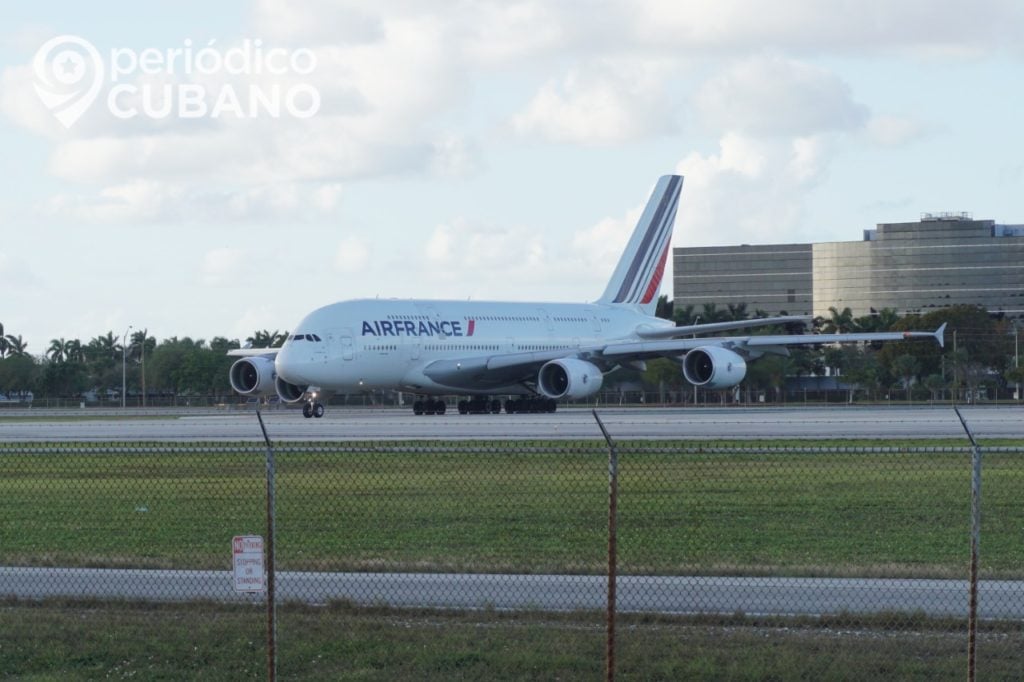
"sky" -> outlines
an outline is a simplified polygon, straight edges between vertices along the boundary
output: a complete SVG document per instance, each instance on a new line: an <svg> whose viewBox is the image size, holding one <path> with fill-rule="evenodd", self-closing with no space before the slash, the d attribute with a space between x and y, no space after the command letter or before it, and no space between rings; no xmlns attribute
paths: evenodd
<svg viewBox="0 0 1024 682"><path fill-rule="evenodd" d="M676 172L685 175L673 246L855 240L876 223L918 220L922 212L956 211L1003 223L1024 223L1024 40L1024 5L1017 0L780 0L770 3L741 0L379 0L252 0L86 3L42 0L0 6L0 324L42 354L53 338L83 339L135 327L158 337L243 338L259 329L288 330L311 309L339 300L368 297L592 301L599 296L658 176ZM661 292L671 295L670 271Z"/></svg>

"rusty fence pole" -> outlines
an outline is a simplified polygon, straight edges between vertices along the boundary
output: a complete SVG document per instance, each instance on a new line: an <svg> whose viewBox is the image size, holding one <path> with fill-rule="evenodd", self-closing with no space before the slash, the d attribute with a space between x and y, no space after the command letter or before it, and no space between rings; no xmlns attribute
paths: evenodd
<svg viewBox="0 0 1024 682"><path fill-rule="evenodd" d="M596 411L592 410L593 415L608 445L609 451L608 469L609 485L608 532L608 558L607 615L606 676L607 682L613 682L615 674L615 630L616 608L617 554L617 499L618 459L616 446Z"/></svg>
<svg viewBox="0 0 1024 682"><path fill-rule="evenodd" d="M958 407L953 407L972 445L971 513L970 571L969 582L968 650L968 681L973 682L976 678L976 656L979 558L980 553L981 513L981 493L982 451L961 413Z"/></svg>
<svg viewBox="0 0 1024 682"><path fill-rule="evenodd" d="M275 682L277 669L276 634L275 553L276 511L276 484L275 479L276 469L274 451L266 430L260 411L256 412L266 446L266 526L267 540L266 544L267 566L267 656L268 681Z"/></svg>

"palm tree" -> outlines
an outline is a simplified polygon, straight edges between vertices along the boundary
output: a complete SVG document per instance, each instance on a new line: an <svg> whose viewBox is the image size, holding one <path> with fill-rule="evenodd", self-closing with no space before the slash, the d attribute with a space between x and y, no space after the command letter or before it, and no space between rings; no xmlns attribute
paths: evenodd
<svg viewBox="0 0 1024 682"><path fill-rule="evenodd" d="M0 323L0 359L3 359L7 353L8 347L7 341L4 335L4 328L2 323Z"/></svg>
<svg viewBox="0 0 1024 682"><path fill-rule="evenodd" d="M130 359L143 362L146 355L151 355L156 346L156 338L148 336L148 330L141 330L133 333L127 350L127 357Z"/></svg>
<svg viewBox="0 0 1024 682"><path fill-rule="evenodd" d="M115 360L119 360L122 350L113 331L109 331L106 335L94 337L87 345L94 355L94 359Z"/></svg>
<svg viewBox="0 0 1024 682"><path fill-rule="evenodd" d="M68 342L63 338L52 339L46 354L54 363L62 363L68 359L66 351Z"/></svg>
<svg viewBox="0 0 1024 682"><path fill-rule="evenodd" d="M749 316L746 309L748 304L744 303L733 304L731 302L728 306L728 315L730 320L739 321L747 319Z"/></svg>
<svg viewBox="0 0 1024 682"><path fill-rule="evenodd" d="M855 326L852 311L849 307L845 307L841 312L835 306L829 307L830 318L823 321L822 330L826 333L848 333L854 330Z"/></svg>
<svg viewBox="0 0 1024 682"><path fill-rule="evenodd" d="M882 332L891 330L896 322L900 320L898 312L893 308L884 308L880 310L876 310L872 308L870 314L856 318L854 322L855 327L860 331L869 332Z"/></svg>
<svg viewBox="0 0 1024 682"><path fill-rule="evenodd" d="M917 358L910 354L903 354L895 358L893 362L893 371L903 380L907 393L907 400L910 401L911 395L911 386L914 378L921 368Z"/></svg>
<svg viewBox="0 0 1024 682"><path fill-rule="evenodd" d="M726 321L729 314L729 312L725 310L719 310L716 303L705 303L703 306L703 311L700 316L702 322L708 323L715 322Z"/></svg>
<svg viewBox="0 0 1024 682"><path fill-rule="evenodd" d="M13 357L17 357L26 355L27 342L24 342L21 335L6 335L7 352Z"/></svg>
<svg viewBox="0 0 1024 682"><path fill-rule="evenodd" d="M677 326L689 326L693 324L695 320L694 309L694 305L690 304L682 308L673 308L673 318Z"/></svg>
<svg viewBox="0 0 1024 682"><path fill-rule="evenodd" d="M289 336L288 332L281 333L277 330L272 331L266 330L259 330L245 340L252 348L269 348L282 346Z"/></svg>
<svg viewBox="0 0 1024 682"><path fill-rule="evenodd" d="M271 347L273 341L276 337L278 331L271 332L268 330L256 330L254 334L246 339L246 341L251 347L258 348L264 348Z"/></svg>
<svg viewBox="0 0 1024 682"><path fill-rule="evenodd" d="M658 297L656 305L655 316L664 319L673 319L674 301L670 300L668 296L663 294Z"/></svg>
<svg viewBox="0 0 1024 682"><path fill-rule="evenodd" d="M66 342L64 350L65 357L68 362L79 363L85 363L85 354L83 345L79 339L71 339Z"/></svg>

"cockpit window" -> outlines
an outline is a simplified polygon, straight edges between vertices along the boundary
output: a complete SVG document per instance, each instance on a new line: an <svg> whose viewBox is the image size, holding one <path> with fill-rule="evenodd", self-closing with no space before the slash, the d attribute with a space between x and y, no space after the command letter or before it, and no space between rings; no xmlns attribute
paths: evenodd
<svg viewBox="0 0 1024 682"><path fill-rule="evenodd" d="M312 341L319 342L321 342L321 338L318 335L314 334L309 334L311 335L307 335L307 338Z"/></svg>

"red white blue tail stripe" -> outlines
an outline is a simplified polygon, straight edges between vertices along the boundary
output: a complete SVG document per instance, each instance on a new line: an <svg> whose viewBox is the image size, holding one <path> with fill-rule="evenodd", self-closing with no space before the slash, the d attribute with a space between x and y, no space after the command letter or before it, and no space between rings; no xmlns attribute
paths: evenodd
<svg viewBox="0 0 1024 682"><path fill-rule="evenodd" d="M649 315L653 313L666 262L669 254L670 244L683 176L667 175L659 179L624 253L603 295L598 302L641 306Z"/></svg>

